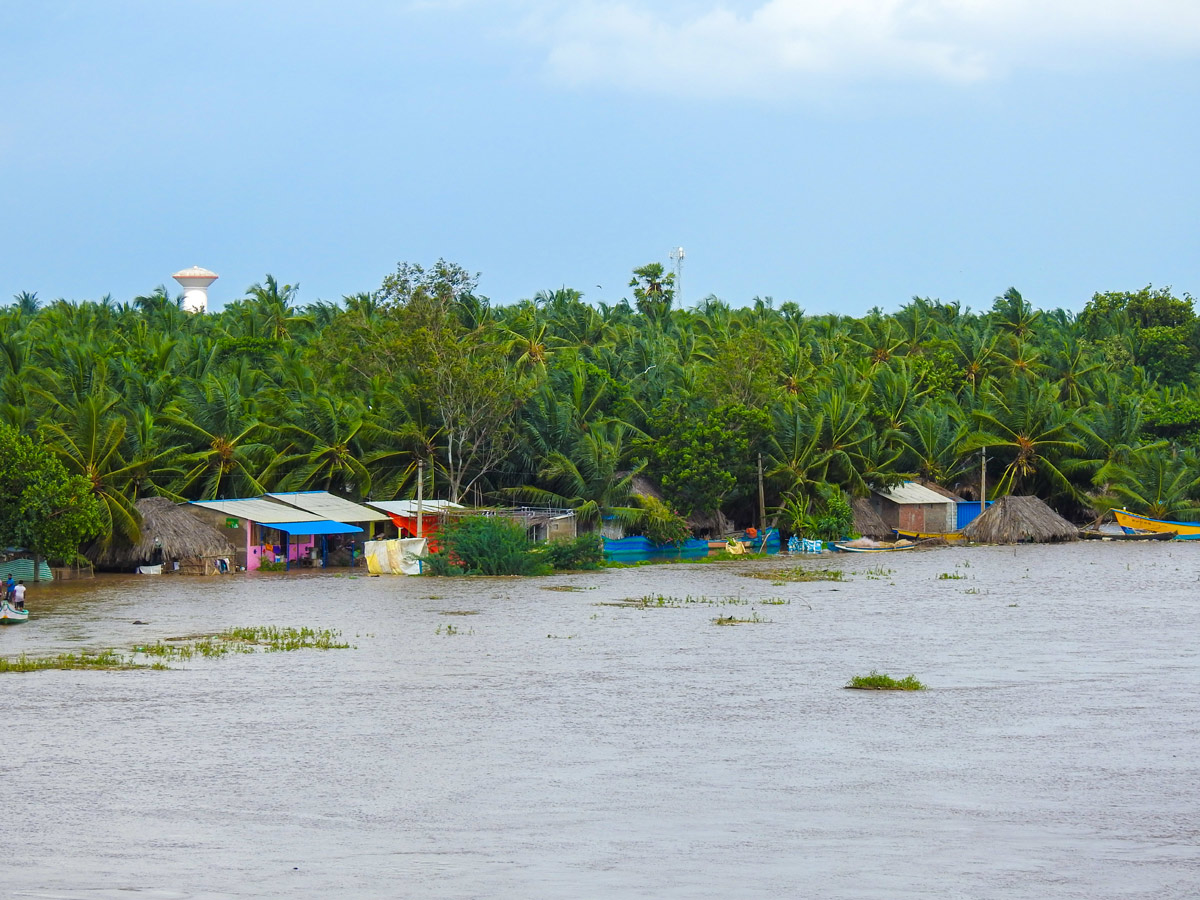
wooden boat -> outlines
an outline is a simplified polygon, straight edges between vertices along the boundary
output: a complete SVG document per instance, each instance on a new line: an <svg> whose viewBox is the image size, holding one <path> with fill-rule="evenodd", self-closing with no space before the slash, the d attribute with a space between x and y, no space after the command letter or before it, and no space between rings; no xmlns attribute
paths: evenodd
<svg viewBox="0 0 1200 900"><path fill-rule="evenodd" d="M1103 532L1090 530L1079 530L1079 538L1087 540L1122 541L1164 541L1176 539L1177 534L1173 531L1159 532L1141 531L1130 533Z"/></svg>
<svg viewBox="0 0 1200 900"><path fill-rule="evenodd" d="M960 541L964 540L964 536L961 531L945 532L923 532L900 529L893 529L898 537L905 540L914 541L919 541L933 539L940 539L950 542Z"/></svg>
<svg viewBox="0 0 1200 900"><path fill-rule="evenodd" d="M915 549L916 544L908 543L899 543L888 545L883 545L876 547L858 547L852 546L847 542L833 542L832 545L835 549L842 552L866 553L892 552Z"/></svg>
<svg viewBox="0 0 1200 900"><path fill-rule="evenodd" d="M1167 532L1175 532L1178 540L1200 540L1200 523L1194 522L1181 522L1155 519L1128 512L1123 509L1114 509L1113 514L1118 524L1129 533L1135 533L1139 531L1146 531L1162 533Z"/></svg>
<svg viewBox="0 0 1200 900"><path fill-rule="evenodd" d="M29 609L18 610L5 600L0 600L0 625L10 625L22 623L28 620L29 616Z"/></svg>

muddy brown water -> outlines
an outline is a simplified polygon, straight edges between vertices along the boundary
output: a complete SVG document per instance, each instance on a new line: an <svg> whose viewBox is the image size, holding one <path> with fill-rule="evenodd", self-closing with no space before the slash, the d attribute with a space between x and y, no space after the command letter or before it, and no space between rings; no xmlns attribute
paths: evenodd
<svg viewBox="0 0 1200 900"><path fill-rule="evenodd" d="M69 671L0 676L4 750L0 757L0 896L27 898L421 897L426 898L1183 898L1200 894L1200 581L1200 543L986 548L626 569L539 579L446 579L305 574L200 579L128 577L32 588L30 623L0 630L0 655L100 649L238 625L324 626L340 629L356 649L240 655L175 663L172 671ZM844 691L848 677L873 670L923 679L931 690L909 694ZM844 568L846 581L773 584L741 572L790 565ZM637 609L603 604L648 594L750 600L748 605ZM717 628L714 617L754 612L767 623Z"/></svg>

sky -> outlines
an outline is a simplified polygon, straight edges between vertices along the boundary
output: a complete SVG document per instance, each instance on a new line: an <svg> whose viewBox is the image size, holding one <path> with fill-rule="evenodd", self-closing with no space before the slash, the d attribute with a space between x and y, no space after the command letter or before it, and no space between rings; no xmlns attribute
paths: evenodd
<svg viewBox="0 0 1200 900"><path fill-rule="evenodd" d="M0 0L0 303L22 290L41 298L132 300L195 264L220 274L210 291L211 309L238 298L268 274L299 287L301 304L374 289L402 260L427 265L442 257L480 274L480 292L502 305L567 285L591 302L629 298L631 270L682 247L681 302L689 306L712 294L738 307L758 296L796 302L811 313L893 310L917 295L984 309L1011 285L1037 306L1080 310L1094 292L1164 286L1200 295L1200 5L1193 0L559 0L104 0Z"/></svg>

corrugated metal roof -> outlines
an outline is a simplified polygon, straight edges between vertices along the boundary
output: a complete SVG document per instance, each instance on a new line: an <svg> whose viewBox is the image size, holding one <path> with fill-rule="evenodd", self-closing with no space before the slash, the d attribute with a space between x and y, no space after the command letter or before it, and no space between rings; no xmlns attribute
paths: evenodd
<svg viewBox="0 0 1200 900"><path fill-rule="evenodd" d="M360 522L389 521L389 517L384 513L353 502L324 491L310 491L306 492L283 492L267 493L267 497L330 520L342 522Z"/></svg>
<svg viewBox="0 0 1200 900"><path fill-rule="evenodd" d="M292 535L317 535L362 533L363 529L359 527L329 520L315 522L293 522L273 523L269 526Z"/></svg>
<svg viewBox="0 0 1200 900"><path fill-rule="evenodd" d="M417 512L417 502L413 500L396 500L394 501L370 501L368 505L392 514L404 516L415 516ZM444 500L427 499L422 501L422 513L430 513L448 509L464 509L463 505Z"/></svg>
<svg viewBox="0 0 1200 900"><path fill-rule="evenodd" d="M310 522L325 521L326 517L297 510L295 507L260 498L202 501L192 501L193 505L217 511L229 516L265 524L308 521Z"/></svg>
<svg viewBox="0 0 1200 900"><path fill-rule="evenodd" d="M954 505L955 501L941 495L915 482L906 482L886 491L875 491L879 495L891 501L901 505L912 504L931 504Z"/></svg>

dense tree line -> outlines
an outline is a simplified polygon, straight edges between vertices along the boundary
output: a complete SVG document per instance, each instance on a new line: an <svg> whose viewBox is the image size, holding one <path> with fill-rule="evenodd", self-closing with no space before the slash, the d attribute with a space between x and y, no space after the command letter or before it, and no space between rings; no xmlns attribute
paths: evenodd
<svg viewBox="0 0 1200 900"><path fill-rule="evenodd" d="M256 495L267 490L327 489L360 500L414 496L419 469L426 474L425 496L472 502L521 502L573 507L586 524L611 514L654 530L670 527L671 512L750 524L756 515L761 457L767 508L788 529L802 532L846 498L908 478L926 479L974 496L986 450L990 493L1034 493L1077 520L1119 504L1158 517L1187 517L1199 505L1200 329L1190 297L1155 289L1095 295L1080 314L1037 308L1011 288L983 311L916 297L893 313L807 315L796 303L758 298L738 309L713 296L688 309L675 306L673 276L656 263L634 271L629 302L592 305L567 287L501 307L478 294L476 276L443 260L428 269L403 263L375 291L300 307L296 288L268 277L217 314L188 315L164 287L130 301L48 302L26 292L0 311L0 421L50 452L98 500L101 536L138 534L135 500L148 495L195 499ZM630 499L639 474L660 485L667 505Z"/></svg>

